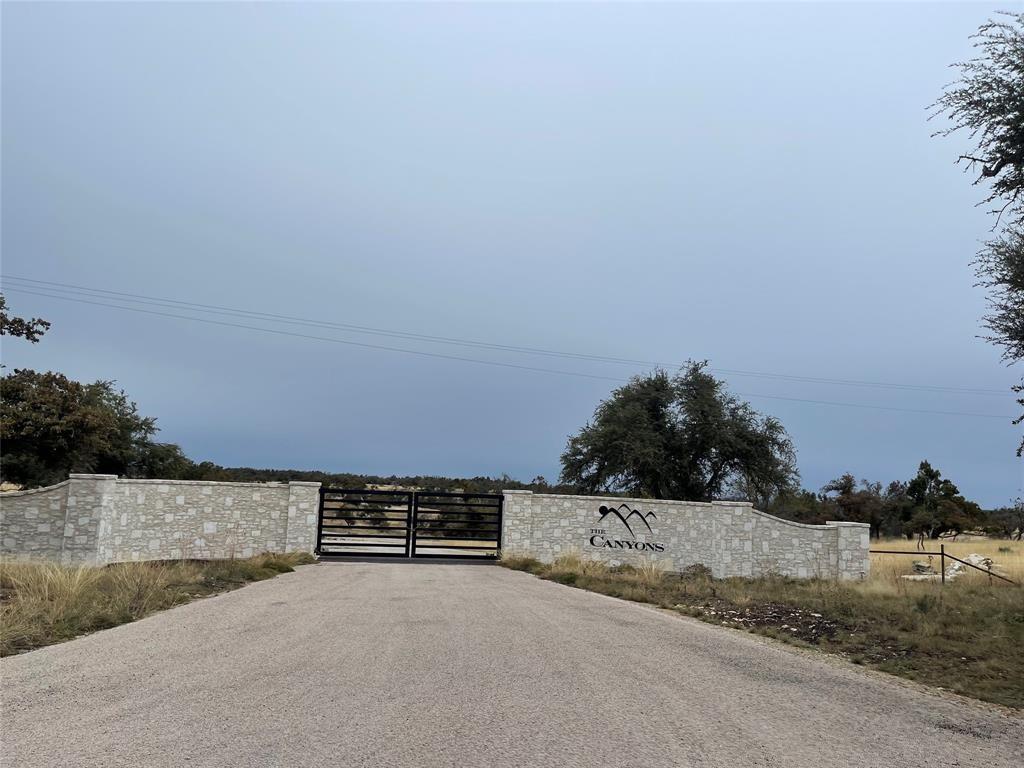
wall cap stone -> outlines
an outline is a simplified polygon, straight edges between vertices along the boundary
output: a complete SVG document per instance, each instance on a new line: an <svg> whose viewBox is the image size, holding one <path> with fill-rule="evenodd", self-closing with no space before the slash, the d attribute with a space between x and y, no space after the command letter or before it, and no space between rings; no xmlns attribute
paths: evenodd
<svg viewBox="0 0 1024 768"><path fill-rule="evenodd" d="M826 521L825 526L832 527L843 527L870 528L870 524L868 523L845 521Z"/></svg>
<svg viewBox="0 0 1024 768"><path fill-rule="evenodd" d="M117 480L119 475L113 474L103 474L81 473L69 473L69 479L89 479L112 480Z"/></svg>
<svg viewBox="0 0 1024 768"><path fill-rule="evenodd" d="M661 499L630 497L622 497L607 495L592 495L558 494L537 493L530 491L502 491L503 494L514 493L531 493L536 497L542 497L554 499L615 500L623 503L650 504L683 504L708 507L716 506L737 507L752 507L752 502L732 501L715 501L707 502L672 499Z"/></svg>
<svg viewBox="0 0 1024 768"><path fill-rule="evenodd" d="M159 485L183 485L216 486L278 488L285 489L289 483L280 481L260 482L204 481L206 480L152 479L120 478L117 485L134 485L138 484Z"/></svg>
<svg viewBox="0 0 1024 768"><path fill-rule="evenodd" d="M315 481L287 481L288 485L292 486L315 487L320 487L322 483Z"/></svg>
<svg viewBox="0 0 1024 768"><path fill-rule="evenodd" d="M65 486L69 484L70 480L66 480L53 485L38 488L12 491L4 491L0 492L0 498L18 497L51 491Z"/></svg>

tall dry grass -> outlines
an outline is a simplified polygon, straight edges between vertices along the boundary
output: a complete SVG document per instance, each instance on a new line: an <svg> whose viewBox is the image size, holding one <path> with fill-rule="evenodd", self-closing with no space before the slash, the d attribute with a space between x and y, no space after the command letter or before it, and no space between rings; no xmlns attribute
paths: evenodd
<svg viewBox="0 0 1024 768"><path fill-rule="evenodd" d="M293 570L292 566L313 561L307 553L284 554L264 554L248 559L203 562L191 561L122 563L105 567L69 567L47 562L0 562L0 655L7 655L69 639L82 634L129 622L199 597Z"/></svg>

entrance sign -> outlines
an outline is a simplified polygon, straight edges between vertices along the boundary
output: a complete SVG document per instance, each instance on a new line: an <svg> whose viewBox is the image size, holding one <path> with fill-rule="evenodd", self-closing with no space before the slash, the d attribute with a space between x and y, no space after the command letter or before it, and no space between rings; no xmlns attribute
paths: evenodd
<svg viewBox="0 0 1024 768"><path fill-rule="evenodd" d="M604 523L607 518L620 523L628 533L628 537L620 538L614 530L610 532L606 528L600 527L591 528L589 532L589 546L610 549L624 549L636 551L665 552L665 544L638 539L630 521L635 525L644 527L649 534L654 535L649 521L658 517L653 511L644 513L637 509L631 509L628 504L622 503L617 506L601 505L597 511L599 524Z"/></svg>
<svg viewBox="0 0 1024 768"><path fill-rule="evenodd" d="M867 524L842 522L808 525L781 519L754 509L750 503L728 501L698 502L542 494L525 491L504 491L503 552L531 556L547 563L570 552L613 565L655 563L674 572L698 563L709 567L715 577L750 577L772 574L801 578L864 579L869 571L869 528Z"/></svg>

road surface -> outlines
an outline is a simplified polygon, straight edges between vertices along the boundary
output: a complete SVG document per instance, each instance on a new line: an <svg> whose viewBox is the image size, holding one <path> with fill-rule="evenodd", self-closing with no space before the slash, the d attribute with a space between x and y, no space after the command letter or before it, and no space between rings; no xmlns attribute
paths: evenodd
<svg viewBox="0 0 1024 768"><path fill-rule="evenodd" d="M1014 766L1024 765L1024 720L982 705L964 702L756 638L492 566L382 562L316 565L77 640L0 661L2 684L2 766L151 767L190 766L366 766L374 768L593 766L743 766L889 768L904 766Z"/></svg>

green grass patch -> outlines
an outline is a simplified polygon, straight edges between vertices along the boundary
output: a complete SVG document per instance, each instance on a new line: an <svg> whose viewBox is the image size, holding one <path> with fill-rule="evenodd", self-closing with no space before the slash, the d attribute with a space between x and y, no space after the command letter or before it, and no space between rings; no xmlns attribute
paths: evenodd
<svg viewBox="0 0 1024 768"><path fill-rule="evenodd" d="M70 639L83 634L137 620L155 612L201 597L233 589L253 581L263 580L293 570L294 566L316 562L309 553L272 554L266 553L251 558L207 561L160 561L113 564L105 567L69 567L39 562L7 562L0 564L0 656L6 656Z"/></svg>
<svg viewBox="0 0 1024 768"><path fill-rule="evenodd" d="M790 579L781 577L713 579L698 567L685 574L669 574L652 567L609 567L571 555L547 565L526 557L504 558L500 564L564 584L620 598L647 603L710 622L773 637L789 643L842 655L855 663L987 701L1024 709L1024 587L963 581L943 585L917 582L861 583Z"/></svg>

